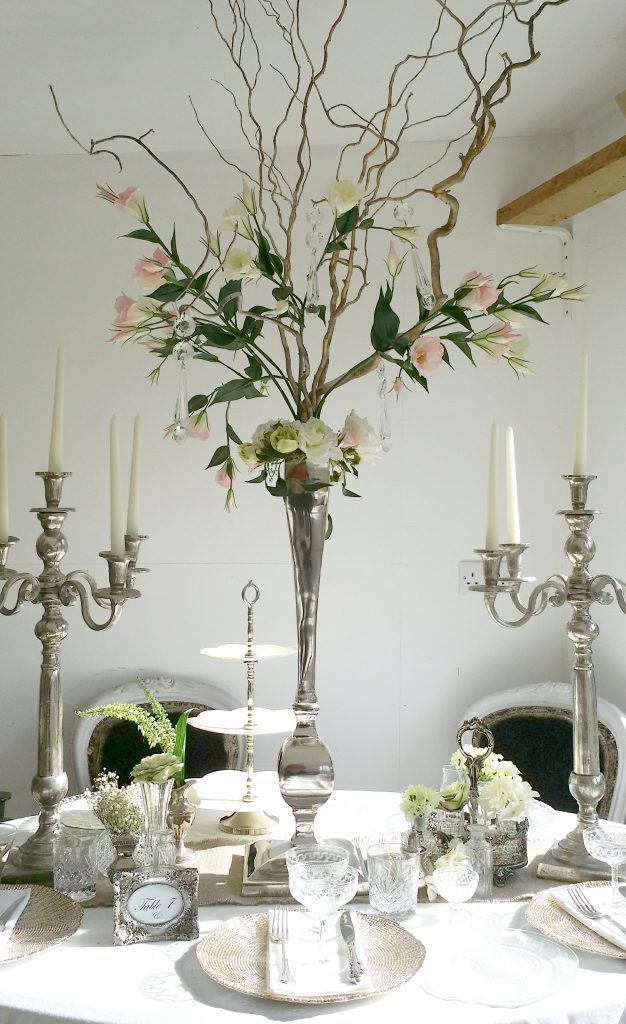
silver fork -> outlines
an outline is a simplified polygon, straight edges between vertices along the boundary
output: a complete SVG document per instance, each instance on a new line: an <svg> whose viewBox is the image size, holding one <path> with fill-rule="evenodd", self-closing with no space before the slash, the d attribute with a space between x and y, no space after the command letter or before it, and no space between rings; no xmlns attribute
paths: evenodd
<svg viewBox="0 0 626 1024"><path fill-rule="evenodd" d="M285 984L293 981L289 966L287 954L288 924L288 916L287 909L283 907L276 907L272 909L270 916L270 941L281 944L281 968L279 978L279 982Z"/></svg>
<svg viewBox="0 0 626 1024"><path fill-rule="evenodd" d="M613 917L600 911L593 906L584 892L579 886L570 886L567 891L576 907L583 916L587 917L591 920L606 920L610 922L626 936L626 927Z"/></svg>

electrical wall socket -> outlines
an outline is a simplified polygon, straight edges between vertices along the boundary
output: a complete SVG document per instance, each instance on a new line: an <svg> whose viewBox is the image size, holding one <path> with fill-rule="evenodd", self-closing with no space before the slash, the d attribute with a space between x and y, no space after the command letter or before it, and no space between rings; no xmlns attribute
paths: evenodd
<svg viewBox="0 0 626 1024"><path fill-rule="evenodd" d="M467 593L471 593L470 586L483 583L483 568L481 560L467 560L459 562L458 583L459 593L463 594Z"/></svg>

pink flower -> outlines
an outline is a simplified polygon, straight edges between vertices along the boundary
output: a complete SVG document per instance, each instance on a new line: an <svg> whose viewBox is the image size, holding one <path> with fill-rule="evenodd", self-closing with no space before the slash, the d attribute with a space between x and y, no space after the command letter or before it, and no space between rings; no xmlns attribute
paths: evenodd
<svg viewBox="0 0 626 1024"><path fill-rule="evenodd" d="M442 362L444 354L444 345L436 338L422 337L413 342L409 351L409 357L412 364L422 376L427 377L433 374Z"/></svg>
<svg viewBox="0 0 626 1024"><path fill-rule="evenodd" d="M144 224L148 224L148 216L145 204L144 196L142 190L137 187L131 186L119 193L117 193L108 186L97 185L98 190L101 197L112 204L121 211L129 213Z"/></svg>
<svg viewBox="0 0 626 1024"><path fill-rule="evenodd" d="M470 287L470 291L458 301L459 306L475 311L483 312L497 300L500 294L499 289L493 287L493 278L476 271L470 271L464 275L461 281L461 287Z"/></svg>
<svg viewBox="0 0 626 1024"><path fill-rule="evenodd" d="M169 258L161 248L157 247L154 251L151 258L142 259L135 262L134 268L132 274L133 278L138 282L140 287L150 291L154 290L166 280L166 272L170 266Z"/></svg>
<svg viewBox="0 0 626 1024"><path fill-rule="evenodd" d="M506 345L517 339L522 338L522 333L513 329L513 327L509 322L498 324L494 323L489 326L477 336L478 338L495 342L499 344Z"/></svg>
<svg viewBox="0 0 626 1024"><path fill-rule="evenodd" d="M218 485L226 489L230 489L232 485L232 479L227 471L226 466L222 466L217 472L215 478Z"/></svg>
<svg viewBox="0 0 626 1024"><path fill-rule="evenodd" d="M116 332L107 342L123 342L132 338L136 339L150 334L153 328L161 325L164 318L158 306L148 300L135 301L123 292L115 301L116 316L113 322Z"/></svg>
<svg viewBox="0 0 626 1024"><path fill-rule="evenodd" d="M392 388L396 395L399 400L400 395L406 386L399 375L394 381Z"/></svg>

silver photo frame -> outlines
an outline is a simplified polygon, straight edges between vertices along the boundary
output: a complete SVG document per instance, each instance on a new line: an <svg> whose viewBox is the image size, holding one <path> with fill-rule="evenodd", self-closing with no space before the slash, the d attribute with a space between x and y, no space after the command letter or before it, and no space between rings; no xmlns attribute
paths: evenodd
<svg viewBox="0 0 626 1024"><path fill-rule="evenodd" d="M125 945L139 942L162 941L183 941L198 938L198 870L194 868L149 866L128 871L116 871L113 876L114 945Z"/></svg>

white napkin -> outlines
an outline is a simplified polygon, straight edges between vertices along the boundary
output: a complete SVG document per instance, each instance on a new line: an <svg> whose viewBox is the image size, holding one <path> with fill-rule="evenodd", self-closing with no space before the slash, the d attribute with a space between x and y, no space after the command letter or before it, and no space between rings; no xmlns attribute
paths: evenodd
<svg viewBox="0 0 626 1024"><path fill-rule="evenodd" d="M268 923L267 968L267 984L269 990L279 995L300 996L337 995L370 990L371 984L358 925L358 914L353 911L351 915L355 928L355 948L366 971L357 984L349 982L349 957L347 948L339 929L339 915L334 915L326 922L324 948L324 955L328 962L318 963L318 935L312 931L312 920L308 914L297 911L288 914L289 924L287 946L288 961L293 981L284 984L279 981L281 966L281 943L270 941L270 931Z"/></svg>
<svg viewBox="0 0 626 1024"><path fill-rule="evenodd" d="M29 887L22 890L8 889L5 891L0 890L0 916L20 897L20 901L14 908L2 931L0 929L0 952L5 949L11 937L12 932L20 916L27 905L32 891Z"/></svg>
<svg viewBox="0 0 626 1024"><path fill-rule="evenodd" d="M589 929L620 948L626 951L626 934L605 918L594 920L584 915L577 909L568 893L567 887L563 886L557 889L552 890L552 894L561 907L569 914ZM626 900L623 910L616 910L609 906L611 899L611 886L585 886L585 894L592 906L600 912L613 918L626 928Z"/></svg>

